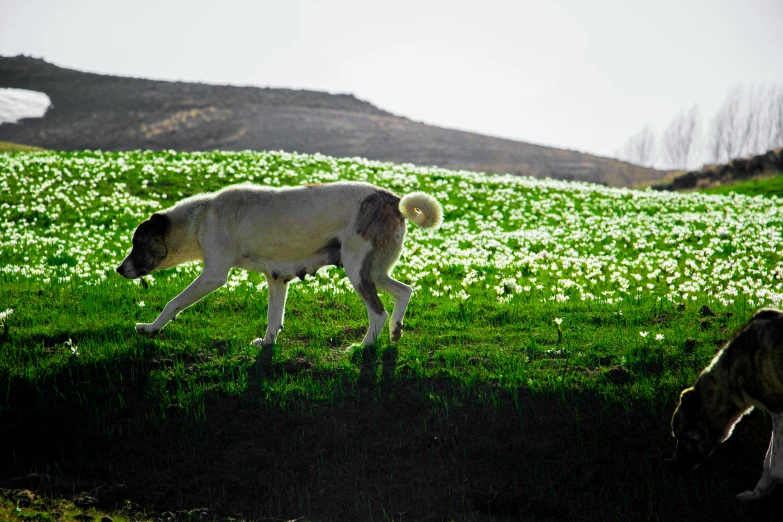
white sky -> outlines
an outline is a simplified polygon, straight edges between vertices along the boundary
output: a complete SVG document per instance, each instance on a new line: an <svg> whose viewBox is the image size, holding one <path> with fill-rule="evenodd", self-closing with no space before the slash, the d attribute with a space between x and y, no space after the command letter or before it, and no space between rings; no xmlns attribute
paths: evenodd
<svg viewBox="0 0 783 522"><path fill-rule="evenodd" d="M649 122L659 132L684 108L698 102L705 119L709 121L731 86L743 81L744 85L783 84L783 0L700 0L440 1L412 0L376 1L226 0L154 1L0 0L0 55L29 54L68 68L118 75L227 84L301 88L353 94L395 114L436 125L611 156L633 134Z"/></svg>

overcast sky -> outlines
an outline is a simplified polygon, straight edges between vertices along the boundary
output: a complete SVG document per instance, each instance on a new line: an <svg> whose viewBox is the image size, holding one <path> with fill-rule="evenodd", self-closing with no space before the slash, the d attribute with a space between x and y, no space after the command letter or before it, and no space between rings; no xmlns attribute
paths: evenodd
<svg viewBox="0 0 783 522"><path fill-rule="evenodd" d="M227 84L300 88L352 94L396 114L435 125L612 156L628 137L649 123L659 132L681 110L697 102L709 120L732 85L783 84L783 0L663 0L639 2L631 0L515 1L345 1L135 0L131 2L59 0L0 0L0 55L30 54L64 67L127 76Z"/></svg>

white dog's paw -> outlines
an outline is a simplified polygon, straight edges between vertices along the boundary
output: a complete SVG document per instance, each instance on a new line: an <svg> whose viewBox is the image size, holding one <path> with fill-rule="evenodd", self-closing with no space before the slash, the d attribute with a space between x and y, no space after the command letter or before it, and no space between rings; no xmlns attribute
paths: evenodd
<svg viewBox="0 0 783 522"><path fill-rule="evenodd" d="M360 343L354 343L347 346L339 347L334 347L330 349L331 354L336 358L339 358L346 355L350 355L354 353L359 353L366 347Z"/></svg>
<svg viewBox="0 0 783 522"><path fill-rule="evenodd" d="M152 335L156 334L159 330L154 328L152 324L143 323L139 323L134 326L138 334L145 335Z"/></svg>
<svg viewBox="0 0 783 522"><path fill-rule="evenodd" d="M754 491L749 490L736 495L736 499L742 501L751 501L758 500L763 495L758 494Z"/></svg>
<svg viewBox="0 0 783 522"><path fill-rule="evenodd" d="M344 354L350 355L354 354L361 353L369 346L364 343L353 343L345 348L343 351Z"/></svg>
<svg viewBox="0 0 783 522"><path fill-rule="evenodd" d="M271 346L273 343L269 342L265 342L264 338L257 338L251 342L251 345L258 348L262 348Z"/></svg>

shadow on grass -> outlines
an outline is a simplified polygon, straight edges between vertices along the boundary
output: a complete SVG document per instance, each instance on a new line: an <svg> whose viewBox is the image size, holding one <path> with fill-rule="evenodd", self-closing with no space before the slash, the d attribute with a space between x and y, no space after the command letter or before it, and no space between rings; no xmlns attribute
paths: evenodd
<svg viewBox="0 0 783 522"><path fill-rule="evenodd" d="M313 369L290 362L272 363L271 353L263 352L251 373L255 380L242 395L209 395L199 418L172 411L162 411L148 391L149 372L156 361L121 358L107 366L83 367L77 383L71 375L52 375L34 385L17 380L5 383L5 408L0 415L0 487L28 488L53 495L93 499L103 509L125 506L148 513L206 508L198 513L240 514L248 519L379 520L700 520L768 519L783 507L780 495L758 504L739 504L732 495L751 487L758 481L770 423L759 412L749 416L699 473L679 477L668 472L664 463L674 449L668 426L669 412L652 412L642 405L608 403L596 394L576 392L561 396L502 391L485 385L466 389L464 382L448 377L422 379L398 370L396 349L390 348L379 354L370 348L353 354L351 362L359 367L359 380L337 379L347 390L339 401L314 401L306 397L283 403L268 399L261 384ZM69 389L49 390L65 382L73 383Z"/></svg>

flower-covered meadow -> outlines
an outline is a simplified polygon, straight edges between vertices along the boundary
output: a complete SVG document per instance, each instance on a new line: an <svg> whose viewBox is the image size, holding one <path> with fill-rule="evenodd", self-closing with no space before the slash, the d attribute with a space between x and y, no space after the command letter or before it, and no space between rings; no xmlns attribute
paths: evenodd
<svg viewBox="0 0 783 522"><path fill-rule="evenodd" d="M610 188L589 184L391 164L365 160L274 152L88 152L0 154L0 310L14 309L4 323L6 342L0 344L0 371L12 375L38 376L73 365L110 359L118 354L209 352L209 362L191 369L184 363L160 371L157 378L167 402L186 402L164 390L180 378L189 382L178 393L188 389L242 391L247 385L250 362L260 354L248 342L265 331L266 283L262 275L234 269L226 286L187 310L156 339L141 338L132 330L135 322L148 322L201 271L198 263L154 273L143 282L125 280L113 271L130 248L132 232L140 221L184 197L244 182L278 186L345 180L370 182L402 194L422 190L438 198L445 210L444 226L431 232L409 225L403 254L392 275L415 288L399 349L397 373L423 376L447 373L467 382L545 390L569 385L632 390L632 394L652 398L658 386L672 391L688 383L722 343L760 306L778 306L783 298L783 207L777 198L672 193ZM365 310L340 268L326 266L313 277L291 285L285 327L274 356L277 361L305 360L317 367L341 368L356 378L356 370L333 350L360 340L367 323ZM617 366L632 373L628 383L606 380L607 370ZM326 397L337 388L326 386L306 393ZM380 350L391 347L383 335ZM267 386L290 387L290 381Z"/></svg>
<svg viewBox="0 0 783 522"><path fill-rule="evenodd" d="M394 274L420 291L448 301L491 296L500 306L516 298L528 303L581 301L601 303L618 309L640 298L677 302L698 301L729 306L740 298L751 306L778 305L783 299L783 210L778 199L627 190L578 183L510 176L498 176L368 161L272 152L260 153L115 153L85 152L0 155L0 272L4 281L73 282L89 287L116 276L113 271L129 249L131 233L140 220L186 196L241 182L278 186L344 180L370 182L403 194L421 189L439 198L447 214L442 228L433 234L410 226L403 257ZM334 269L322 269L316 278L301 285L303 292L345 292L351 284ZM233 272L228 291L241 285L263 287L263 281L238 270ZM154 277L176 277L179 273L196 274L200 267L192 265Z"/></svg>

